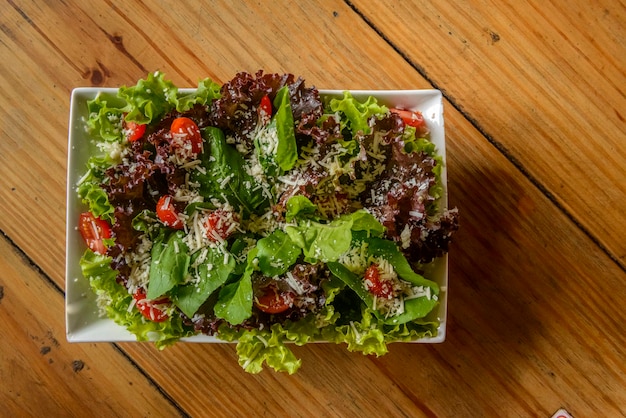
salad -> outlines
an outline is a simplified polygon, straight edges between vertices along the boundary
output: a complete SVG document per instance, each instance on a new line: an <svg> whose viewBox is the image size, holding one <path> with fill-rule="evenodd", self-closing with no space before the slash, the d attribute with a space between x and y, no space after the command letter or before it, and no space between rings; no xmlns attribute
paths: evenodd
<svg viewBox="0 0 626 418"><path fill-rule="evenodd" d="M429 138L429 129L420 112L385 107L373 97L358 101L348 90L340 97L326 97L291 74L258 73L240 73L223 85L204 78L192 92L182 92L159 71L149 75L134 86L120 88L116 94L101 93L88 103L89 116L85 123L94 150L76 190L85 207L76 223L86 247L79 266L96 296L101 313L127 329L140 341L153 341L160 349L199 333L236 343L240 364L247 372L258 373L266 364L276 370L294 373L302 364L289 347L319 341L346 344L348 350L383 356L389 343L435 336L440 322L435 313L441 288L426 276L431 262L446 253L452 236L458 228L458 210L442 207L442 159Z"/></svg>

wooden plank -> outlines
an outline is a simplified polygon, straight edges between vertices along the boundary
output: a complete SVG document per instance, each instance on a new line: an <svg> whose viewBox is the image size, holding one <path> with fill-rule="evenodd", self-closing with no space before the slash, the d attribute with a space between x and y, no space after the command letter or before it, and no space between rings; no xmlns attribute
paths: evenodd
<svg viewBox="0 0 626 418"><path fill-rule="evenodd" d="M236 366L233 345L179 345L162 353L145 344L121 344L120 348L188 412L194 415L301 415L356 416L360 415L459 416L509 416L548 415L564 405L576 416L624 414L625 358L622 328L625 313L609 309L624 300L624 273L469 124L464 116L445 103L451 200L461 208L463 224L451 257L449 341L440 346L396 345L389 355L378 360L345 352L343 347L320 345L295 349L305 363L300 373L292 377L265 372L257 376L248 376ZM7 140L0 141L0 175L3 179L0 226L57 284L62 285L62 249L63 233L65 126L69 89L79 83L128 84L157 67L165 71L180 85L192 85L195 79L209 75L222 82L241 69L253 71L261 66L272 71L288 71L304 75L310 83L326 88L392 88L429 87L429 83L343 2L232 4L223 1L206 12L199 5L183 4L173 10L165 2L148 8L139 2L82 4L22 4L2 9L3 31L14 35L2 38L0 53L13 58L7 70L0 71L0 86L7 94L0 104L6 115L0 130ZM104 343L91 347L107 362L119 354ZM508 108L498 107L495 116L478 112L476 119L512 117ZM48 310L29 308L53 318L60 318L61 303ZM32 113L8 108L24 99L33 104ZM18 291L37 300L39 293L28 291L31 281L19 284ZM40 359L39 346L25 350L25 359ZM52 386L64 381L62 376L45 380ZM29 341L23 337L15 346L28 347ZM87 365L96 364L94 359L79 356ZM113 399L126 399L123 393L114 392ZM89 399L80 398L80 404L90 406ZM33 395L33 401L45 395L40 391ZM121 415L125 405L112 408ZM141 391L140 399L152 398Z"/></svg>
<svg viewBox="0 0 626 418"><path fill-rule="evenodd" d="M4 115L0 131L4 139L0 144L0 176L5 192L0 207L6 215L0 218L0 229L15 239L16 243L61 286L64 256L63 247L56 244L64 242L65 168L70 89L78 86L103 85L114 87L133 84L148 71L162 70L180 87L193 87L198 79L209 76L223 83L242 70L254 72L261 68L267 71L288 72L304 76L310 84L325 88L395 88L395 83L387 65L398 74L410 74L414 86L428 87L427 83L395 54L385 63L371 61L366 67L361 64L373 58L360 42L353 45L350 35L341 31L356 17L344 3L336 2L331 9L313 3L290 8L278 3L262 6L225 3L219 14L204 13L196 7L181 8L189 14L173 13L168 25L163 24L162 17L169 14L168 4L146 6L141 2L127 2L114 6L101 2L88 5L69 2L53 4L19 3L2 10L4 40L0 45L0 54L9 58L10 65L0 75L0 87L6 95L0 107ZM296 27L297 16L318 16L317 27L311 26L307 34ZM297 36L292 40L306 46L306 52L293 58L291 44L275 42L276 37L287 39L292 35ZM382 45L377 35L362 24L361 42ZM238 28L238 36L224 36L225 28ZM267 24L248 27L263 16L267 16ZM246 42L241 37L263 40L260 44ZM200 21L190 26L189 15ZM323 51L329 51L331 59L325 59ZM16 103L28 103L30 107L15 106ZM26 222L32 227L25 230L20 229ZM47 247L40 246L41 241L49 243ZM327 32L319 39L315 34ZM168 55L177 56L175 63ZM282 16L278 21L271 16Z"/></svg>
<svg viewBox="0 0 626 418"><path fill-rule="evenodd" d="M624 88L626 72L626 8L619 2L602 1L596 2L570 1L565 8L557 2L536 1L526 2L471 1L461 4L446 2L372 2L358 0L353 3L358 11L436 85L445 90L448 96L496 142L498 147L532 177L568 212L603 245L622 267L626 268L626 221L622 208L626 199L626 96Z"/></svg>
<svg viewBox="0 0 626 418"><path fill-rule="evenodd" d="M450 305L450 327L447 342L431 346L403 344L392 346L389 354L378 359L347 353L334 345L318 345L296 349L303 362L301 372L291 377L265 372L258 376L249 376L228 366L236 361L232 348L201 347L182 345L160 352L143 345L123 344L124 349L134 358L177 399L185 399L184 407L193 414L200 413L203 393L185 394L186 388L201 386L207 375L185 374L175 382L167 379L169 373L191 369L202 358L213 387L225 385L238 393L261 394L246 401L251 410L277 415L292 411L297 415L368 416L379 411L409 415L440 416L548 416L564 404L576 416L620 415L625 413L626 397L626 340L622 331L626 313L609 307L619 305L626 295L622 284L626 274L601 251L537 190L458 113L448 106L446 110L451 200L462 212L462 230L451 252ZM298 396L274 395L286 393L296 387ZM210 396L223 396L215 390Z"/></svg>
<svg viewBox="0 0 626 418"><path fill-rule="evenodd" d="M117 349L112 344L71 344L65 341L65 324L63 319L64 303L62 294L20 253L2 236L0 240L0 332L2 338L0 345L0 402L3 416L172 416L180 415L181 411L166 398L154 384Z"/></svg>

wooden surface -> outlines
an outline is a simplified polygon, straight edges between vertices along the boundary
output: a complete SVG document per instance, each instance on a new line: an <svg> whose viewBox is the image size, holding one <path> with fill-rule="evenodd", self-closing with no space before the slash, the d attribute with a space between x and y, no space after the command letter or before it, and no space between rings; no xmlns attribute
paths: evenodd
<svg viewBox="0 0 626 418"><path fill-rule="evenodd" d="M549 417L562 406L576 417L626 417L626 215L626 7L622 1L470 1L466 2L324 1L195 2L191 1L39 1L11 0L0 3L0 326L0 416L302 416ZM447 342L437 345L394 344L386 356L375 358L347 352L344 347L324 344L294 348L304 365L294 377L268 371L248 376L237 364L234 346L180 344L161 353L149 344L130 343L68 344L65 339L64 316L65 190L69 96L73 87L130 85L158 68L180 87L192 87L204 76L223 83L239 71L290 72L304 77L309 85L331 89L395 89L438 88L444 92L450 203L461 211L462 226L450 253L449 322Z"/></svg>

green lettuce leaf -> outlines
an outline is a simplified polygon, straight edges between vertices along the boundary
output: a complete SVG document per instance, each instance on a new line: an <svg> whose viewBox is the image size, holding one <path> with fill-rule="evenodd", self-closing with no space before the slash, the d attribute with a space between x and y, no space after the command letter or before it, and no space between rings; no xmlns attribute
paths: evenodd
<svg viewBox="0 0 626 418"><path fill-rule="evenodd" d="M289 225L285 227L285 231L294 243L302 249L306 259L312 262L317 261L327 262L336 260L350 248L354 233L363 232L360 236L380 236L384 231L383 225L370 214L363 209L355 212L341 216L327 223L318 222L308 219L301 220L297 226ZM291 205L292 209L291 218L295 218L299 213L311 213L315 206L304 197L298 199ZM288 201L288 208L293 198Z"/></svg>
<svg viewBox="0 0 626 418"><path fill-rule="evenodd" d="M148 74L146 79L139 80L135 86L128 87L124 86L119 88L117 96L127 102L123 110L127 113L126 120L144 124L159 120L162 116L173 108L178 92L178 88L170 81L165 79L163 73L157 72Z"/></svg>
<svg viewBox="0 0 626 418"><path fill-rule="evenodd" d="M111 258L103 255L97 254L87 248L80 261L80 266L84 277L88 279L91 287L97 297L106 299L106 315L116 323L122 326L135 335L138 341L152 341L160 350L173 344L181 338L190 336L194 334L193 328L183 325L180 315L169 316L167 320L159 323L145 320L142 314L135 308L129 309L133 298L124 287L116 282L117 271L110 268Z"/></svg>
<svg viewBox="0 0 626 418"><path fill-rule="evenodd" d="M301 253L301 249L296 244L292 242L289 236L284 232L280 230L276 230L269 235L259 240L256 245L258 262L259 269L267 276L271 277L283 274L295 263Z"/></svg>
<svg viewBox="0 0 626 418"><path fill-rule="evenodd" d="M332 112L341 112L345 118L348 127L351 131L354 137L360 132L363 134L370 134L371 130L368 121L372 115L386 114L388 111L387 107L378 104L376 98L371 96L364 102L360 102L351 95L350 91L344 91L343 99L332 99L329 104L330 108ZM342 128L347 127L342 125Z"/></svg>
<svg viewBox="0 0 626 418"><path fill-rule="evenodd" d="M256 329L236 331L221 326L218 333L218 338L228 341L233 341L237 340L237 345L236 349L239 359L239 363L246 372L254 374L259 373L263 370L264 364L279 372L286 372L293 375L301 366L301 360L296 358L294 354L285 344L285 340L287 332L280 324L274 324L270 329L260 330Z"/></svg>
<svg viewBox="0 0 626 418"><path fill-rule="evenodd" d="M197 89L189 93L183 94L179 93L174 96L168 96L168 100L172 103L178 112L184 112L192 108L196 104L204 105L209 104L214 100L220 98L221 94L220 93L221 86L210 79L207 78L199 81Z"/></svg>
<svg viewBox="0 0 626 418"><path fill-rule="evenodd" d="M311 202L308 198L302 195L297 195L289 198L286 204L286 213L285 218L287 222L291 222L297 218L312 218L317 210L317 206Z"/></svg>
<svg viewBox="0 0 626 418"><path fill-rule="evenodd" d="M382 327L378 326L376 317L369 308L362 308L361 321L351 321L350 323L326 328L322 331L323 338L329 342L341 343L346 344L349 351L354 351L361 352L366 355L373 355L380 356L385 355L388 351L387 343L395 340L387 335Z"/></svg>
<svg viewBox="0 0 626 418"><path fill-rule="evenodd" d="M361 231L365 232L365 236L370 237L382 237L385 231L385 227L371 214L364 210L359 210L351 214L353 222L351 229L356 232L357 231Z"/></svg>
<svg viewBox="0 0 626 418"><path fill-rule="evenodd" d="M352 233L351 228L354 221L349 217L341 217L325 224L308 220L303 221L296 226L289 225L284 229L293 242L301 248L307 260L312 261L318 260L324 262L335 261L344 253L349 250L352 237Z"/></svg>
<svg viewBox="0 0 626 418"><path fill-rule="evenodd" d="M110 94L101 92L92 100L87 101L87 105L89 113L89 117L87 121L87 126L91 134L104 140L109 142L116 141L121 141L123 138L122 124L124 111L126 105L125 101Z"/></svg>
<svg viewBox="0 0 626 418"><path fill-rule="evenodd" d="M83 203L87 204L91 213L95 216L111 222L115 221L114 213L115 209L109 201L108 196L105 191L101 188L97 182L87 180L82 182L78 185L77 192Z"/></svg>

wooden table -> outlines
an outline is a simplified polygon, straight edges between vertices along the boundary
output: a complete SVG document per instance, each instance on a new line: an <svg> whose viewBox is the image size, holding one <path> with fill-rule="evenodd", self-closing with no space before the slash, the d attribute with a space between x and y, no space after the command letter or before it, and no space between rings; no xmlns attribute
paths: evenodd
<svg viewBox="0 0 626 418"><path fill-rule="evenodd" d="M0 7L0 232L0 416L306 416L549 417L562 407L577 417L626 417L626 6L615 0L419 2L336 0L233 2L153 1L44 1L4 0ZM65 197L69 97L73 87L130 85L158 68L180 87L192 87L204 76L223 83L240 71L290 72L304 77L309 85L329 89L397 89L438 88L444 93L450 203L461 211L462 226L450 252L449 317L447 341L437 345L396 344L380 359L347 352L343 346L323 344L294 348L304 365L295 376L265 371L257 375L246 374L237 364L234 344L180 344L161 352L148 343L66 343L64 316Z"/></svg>

